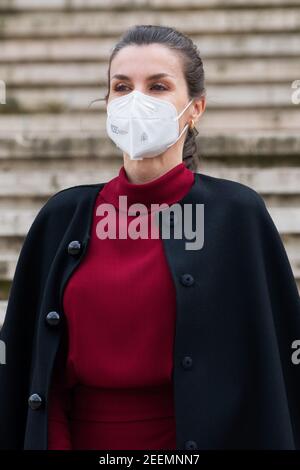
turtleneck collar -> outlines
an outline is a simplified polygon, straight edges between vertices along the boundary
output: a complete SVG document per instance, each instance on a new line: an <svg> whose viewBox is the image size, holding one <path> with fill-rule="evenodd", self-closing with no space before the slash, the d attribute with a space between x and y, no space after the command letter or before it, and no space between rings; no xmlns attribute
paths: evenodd
<svg viewBox="0 0 300 470"><path fill-rule="evenodd" d="M101 191L101 197L107 202L112 204L119 210L119 196L127 196L127 207L133 204L138 203L145 204L149 213L151 210L151 204L159 204L166 203L170 205L182 199L194 183L195 176L193 172L187 168L183 162L181 162L157 178L145 183L131 183L128 179L124 166L121 167L117 176L105 184Z"/></svg>

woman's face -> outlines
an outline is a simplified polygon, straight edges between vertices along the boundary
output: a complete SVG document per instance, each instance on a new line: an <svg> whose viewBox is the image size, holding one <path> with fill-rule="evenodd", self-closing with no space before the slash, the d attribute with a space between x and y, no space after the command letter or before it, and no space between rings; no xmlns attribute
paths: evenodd
<svg viewBox="0 0 300 470"><path fill-rule="evenodd" d="M120 50L111 62L109 92L107 104L112 100L127 94L134 90L138 90L148 95L169 101L175 105L178 115L190 100L188 93L187 85L184 77L180 58L176 52L171 50L165 46L157 44L139 46L133 45L127 46ZM200 100L194 100L179 119L180 130L193 119L195 123L204 109L205 102L203 98ZM185 132L174 146L183 146L186 135Z"/></svg>

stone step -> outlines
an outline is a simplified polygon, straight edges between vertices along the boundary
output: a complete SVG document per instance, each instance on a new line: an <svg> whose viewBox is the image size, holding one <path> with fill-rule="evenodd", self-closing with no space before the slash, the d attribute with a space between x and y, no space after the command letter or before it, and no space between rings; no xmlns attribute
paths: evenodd
<svg viewBox="0 0 300 470"><path fill-rule="evenodd" d="M233 32L251 33L260 32L298 32L300 27L300 10L296 7L285 8L233 9L228 10L224 9L191 11L187 8L179 11L168 11L162 10L155 12L149 7L142 10L135 10L127 9L119 11L117 15L114 11L97 11L90 12L85 10L72 12L64 10L58 11L50 11L46 14L42 11L36 11L28 12L8 13L2 16L1 27L1 37L37 37L104 36L120 35L132 24L154 24L159 20L160 25L170 25L188 34L199 34Z"/></svg>
<svg viewBox="0 0 300 470"><path fill-rule="evenodd" d="M26 207L20 207L16 203L14 208L11 207L7 208L5 206L1 208L0 219L0 237L7 237L24 236L28 230L31 223L38 212L38 208ZM279 231L283 234L300 234L300 208L298 203L298 207L268 207ZM39 182L34 174L32 179L36 182L35 187L33 182L31 192L41 196L47 197L45 193L50 190L51 184L50 178L54 175L44 176L40 172L36 176L41 178ZM58 178L61 188L67 187L71 186L72 175L68 174L60 174ZM295 194L297 188L291 188L295 181L290 181L285 179L284 173L283 178L286 182L286 186L281 192L287 194ZM252 182L251 187L254 189L258 187L258 182L263 183L264 179L259 173L252 176ZM18 191L13 192L10 186L7 187L6 196L10 191L13 198L20 192L24 193L29 197L23 182L23 188L18 188ZM76 183L74 174L73 181L76 184L85 184L88 180L92 181L91 174L88 179L85 174L80 175L80 183L78 174ZM93 181L97 183L109 180L111 176L107 179L101 175L100 179L94 176ZM239 182L246 182L246 177L240 175ZM268 190L261 184L265 191L259 191L262 195ZM279 189L274 187L274 182L272 181L273 192ZM1 187L2 194L0 196L1 199L5 190ZM218 173L210 172L211 176ZM227 171L225 176L230 176ZM249 176L249 170L247 170L247 176ZM299 195L299 184L298 186L298 197ZM237 181L237 179L231 178L230 179ZM54 190L52 194L58 191ZM299 169L297 177L299 177Z"/></svg>
<svg viewBox="0 0 300 470"><path fill-rule="evenodd" d="M31 161L29 165L27 160L11 162L3 161L0 168L0 197L36 197L47 196L66 187L81 184L99 183L116 174L121 165L121 158L105 158L76 158L71 161L64 159L45 161L37 160ZM282 164L275 166L271 159L268 166L261 166L259 161L253 161L251 165L247 162L236 162L234 166L232 162L227 163L208 158L200 160L199 172L222 178L238 181L252 187L263 195L300 195L300 168Z"/></svg>
<svg viewBox="0 0 300 470"><path fill-rule="evenodd" d="M59 61L101 61L107 61L118 37L107 38L99 36L95 38L79 37L69 38L21 38L23 39L1 37L1 47L0 62L11 62L40 61L44 62ZM300 33L255 33L241 34L230 30L223 34L207 34L203 36L193 33L189 35L197 46L204 61L210 58L218 58L221 62L231 57L243 60L247 57L275 58L284 56L298 58L300 47Z"/></svg>
<svg viewBox="0 0 300 470"><path fill-rule="evenodd" d="M15 268L17 259L24 243L24 234L17 236L12 236L0 237L0 280L9 280L12 278ZM283 232L280 231L281 238L295 269L300 271L300 237L299 233L287 233L284 229ZM279 221L276 225L278 230L280 229L280 216L276 215L277 208L284 208L280 206L272 205L268 200L268 198L264 198L269 211L276 220ZM35 208L32 212L33 218L43 205L45 201L41 201L32 205ZM287 205L287 212L290 213L293 207ZM24 204L24 211L28 210L29 205L27 201L27 208ZM284 213L282 210L283 216L282 220L284 220ZM33 219L30 219L29 225L30 224Z"/></svg>
<svg viewBox="0 0 300 470"><path fill-rule="evenodd" d="M69 112L58 114L54 113L50 114L45 113L27 114L23 113L17 114L0 114L0 157L14 157L16 149L20 148L19 157L26 155L27 149L31 146L30 151L34 151L36 144L39 143L45 154L51 153L53 147L57 153L60 149L68 152L75 148L72 139L78 144L81 137L80 152L85 144L89 139L89 146L100 139L106 141L108 138L106 130L106 111L102 102L102 109L94 112L92 104L88 111ZM224 136L225 141L239 140L239 150L247 149L247 142L265 141L273 145L272 152L278 154L278 149L272 143L280 144L280 152L287 151L287 156L295 142L299 142L300 116L299 105L292 108L265 108L257 110L253 109L219 109L208 106L196 126L201 136L201 141L209 138L214 146L218 145L218 138ZM283 139L286 147L281 146ZM260 152L260 145L255 151ZM66 149L65 143L70 140ZM58 146L61 140L62 147Z"/></svg>
<svg viewBox="0 0 300 470"><path fill-rule="evenodd" d="M99 119L98 124L95 120L75 119L71 122L72 116L69 114L68 128L65 120L60 116L46 116L42 126L42 118L39 114L31 118L25 115L23 123L15 119L11 119L7 116L7 124L11 124L10 131L2 129L0 133L0 161L5 161L1 165L4 172L12 165L14 160L37 160L42 161L62 159L69 165L68 159L90 159L100 164L99 160L107 160L111 162L115 159L122 157L122 153L107 136L105 129L105 123ZM204 158L208 157L212 158L217 157L225 162L227 157L246 158L251 162L258 159L261 164L263 156L274 165L277 160L290 158L294 159L300 156L300 137L298 129L281 129L269 130L263 126L261 130L253 132L239 128L222 128L220 119L220 128L201 125L197 139L198 152ZM237 122L238 117L251 120L251 112L249 117L245 111L235 117ZM269 114L261 113L261 119L269 117ZM85 132L86 128L91 131L93 123L95 131L91 132ZM36 132L29 132L35 126ZM222 116L226 119L226 111ZM36 123L40 118L41 124ZM17 121L21 126L16 126ZM61 129L56 128L61 124ZM0 126L4 122L0 120ZM6 165L9 158L9 166Z"/></svg>
<svg viewBox="0 0 300 470"><path fill-rule="evenodd" d="M300 234L300 207L287 208L277 207L273 207L268 209L275 223L280 234L289 234L294 233ZM298 260L300 263L300 255ZM299 245L299 251L300 249L300 243Z"/></svg>
<svg viewBox="0 0 300 470"><path fill-rule="evenodd" d="M68 11L78 10L101 9L99 10L114 9L120 10L122 8L149 7L149 0L1 0L0 10L28 11L41 10L45 10L68 9ZM151 0L151 9L157 9L162 8L163 10L184 8L185 9L198 7L196 9L209 8L225 8L240 7L245 8L245 1L243 0L217 0L201 0L201 3L197 0L185 0L184 3L180 0ZM285 3L281 0L251 0L251 5L246 4L246 8L261 7L287 7L300 5L299 0L285 0Z"/></svg>
<svg viewBox="0 0 300 470"><path fill-rule="evenodd" d="M299 218L300 210L295 208L289 208L285 209L281 208L267 208L280 234L285 247L293 269L294 274L300 278L300 241ZM11 281L14 274L18 257L23 243L21 240L20 247L13 252L12 249L8 251L0 253L0 281ZM20 233L22 230L22 240L23 240L34 218L37 211L31 213L31 215L28 210L28 214L19 214L20 228ZM288 218L294 216L298 221L298 227L295 222L294 226L297 230L297 232L293 230L291 222ZM9 240L9 234L0 234L0 240ZM291 230L287 231L289 225ZM286 221L288 225L284 225ZM21 229L21 225L23 225L23 229Z"/></svg>
<svg viewBox="0 0 300 470"><path fill-rule="evenodd" d="M4 321L5 316L7 307L7 301L0 301L0 327L1 327Z"/></svg>
<svg viewBox="0 0 300 470"><path fill-rule="evenodd" d="M299 183L300 179L300 167L266 167L256 166L234 167L221 165L217 163L208 164L207 160L199 171L219 178L223 178L240 182L251 187L261 194L263 195L272 194L284 195L285 194L300 194L300 187Z"/></svg>
<svg viewBox="0 0 300 470"><path fill-rule="evenodd" d="M15 272L17 261L20 253L20 249L19 251L17 251L13 254L7 253L1 254L0 259L0 274L1 272L0 279L2 281L12 281Z"/></svg>
<svg viewBox="0 0 300 470"><path fill-rule="evenodd" d="M37 86L41 87L51 85L56 87L68 85L70 86L81 85L106 86L107 78L107 64L91 62L89 63L48 63L25 63L13 64L15 63L0 64L0 76L7 86L20 86L24 88L28 87ZM275 83L284 82L286 86L287 82L292 83L298 75L299 71L299 57L289 58L282 57L279 62L278 58L264 58L258 59L254 58L234 59L205 59L205 72L206 84L209 86L215 83L225 83L227 84L245 82L261 82L265 83L273 82Z"/></svg>
<svg viewBox="0 0 300 470"><path fill-rule="evenodd" d="M86 87L73 86L63 87L43 87L41 90L36 87L30 88L22 88L7 86L6 95L6 104L1 105L1 110L5 113L29 113L27 112L61 113L69 111L87 111L89 106L94 110L99 110L104 109L105 100L92 103L92 101L100 98L104 98L107 92L107 88L94 86ZM296 106L292 101L292 97L296 90L291 88L292 82L274 84L273 83L257 84L224 84L220 87L212 84L208 86L206 95L207 101L207 108L228 109L242 109L246 107L259 110L260 108L271 107L287 107L292 109Z"/></svg>
<svg viewBox="0 0 300 470"><path fill-rule="evenodd" d="M49 197L56 192L67 187L83 184L98 183L106 181L113 177L117 172L120 166L120 161L116 160L112 161L111 160L91 159L86 161L78 159L71 163L63 160L49 165L38 165L34 164L8 168L4 171L0 171L0 197L9 198L32 197ZM6 233L5 225L7 220L7 224L11 227L9 230L12 236L14 228L14 215L18 208L14 209L9 209L8 213L5 213L5 208L1 208L0 221L0 233ZM29 207L26 211L20 210L20 217L30 218L32 211ZM17 223L16 228L20 225Z"/></svg>

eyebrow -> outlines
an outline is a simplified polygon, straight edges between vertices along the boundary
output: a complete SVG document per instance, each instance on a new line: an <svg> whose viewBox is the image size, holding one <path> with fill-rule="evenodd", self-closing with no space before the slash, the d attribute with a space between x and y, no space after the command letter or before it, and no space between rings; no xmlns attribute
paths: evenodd
<svg viewBox="0 0 300 470"><path fill-rule="evenodd" d="M166 73L158 73L147 77L147 80L157 79L162 78L166 76L172 77L175 78L174 76ZM130 77L127 76L123 74L115 74L112 78L112 79L114 78L124 80L130 80Z"/></svg>

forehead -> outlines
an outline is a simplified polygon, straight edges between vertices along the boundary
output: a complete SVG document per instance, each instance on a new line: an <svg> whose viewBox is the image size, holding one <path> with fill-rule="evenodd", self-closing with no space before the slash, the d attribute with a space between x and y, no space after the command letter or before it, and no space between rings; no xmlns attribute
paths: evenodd
<svg viewBox="0 0 300 470"><path fill-rule="evenodd" d="M177 79L182 78L182 65L180 59L179 54L165 46L160 44L152 44L139 46L133 45L127 46L120 50L111 62L111 69L110 74L111 78L115 73L123 74L129 76L133 79L135 78L146 77L152 74L164 72L172 75Z"/></svg>

